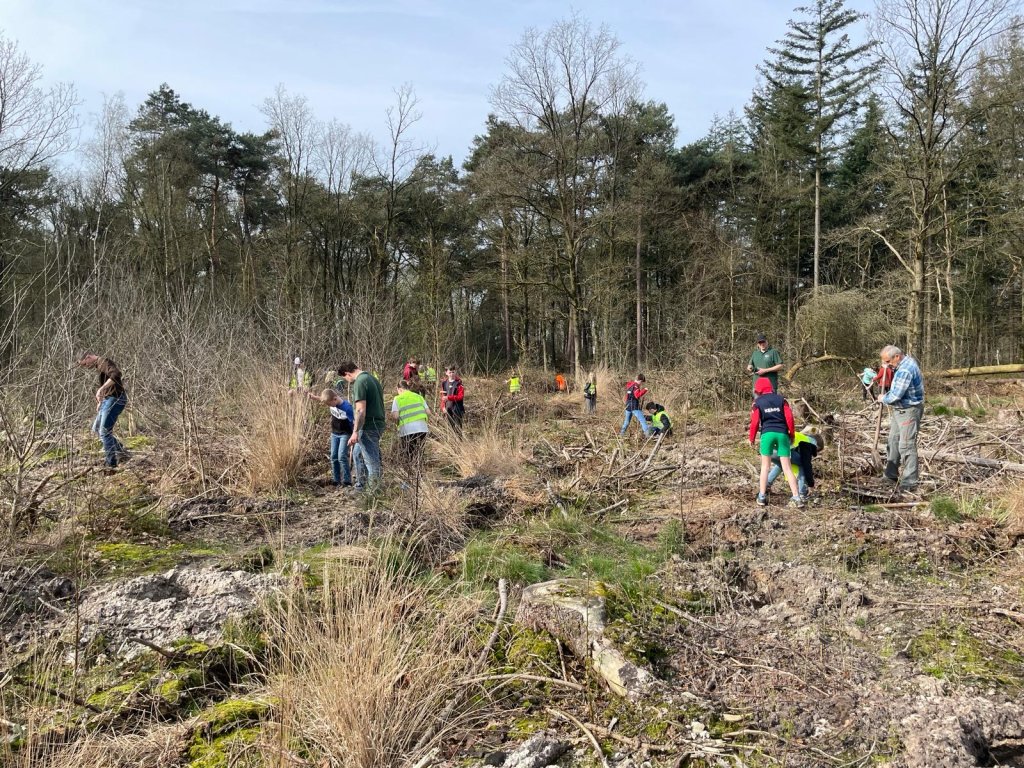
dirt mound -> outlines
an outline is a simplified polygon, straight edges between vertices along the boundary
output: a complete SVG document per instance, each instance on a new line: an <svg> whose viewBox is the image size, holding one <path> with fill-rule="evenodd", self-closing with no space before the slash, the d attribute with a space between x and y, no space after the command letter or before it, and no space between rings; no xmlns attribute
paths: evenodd
<svg viewBox="0 0 1024 768"><path fill-rule="evenodd" d="M142 576L95 590L86 596L80 607L81 630L78 642L86 647L98 639L116 654L129 658L145 650L141 645L125 642L128 637L140 637L163 646L185 636L207 643L218 638L226 621L246 615L256 608L261 597L271 590L278 580L271 575L181 567L159 574Z"/></svg>

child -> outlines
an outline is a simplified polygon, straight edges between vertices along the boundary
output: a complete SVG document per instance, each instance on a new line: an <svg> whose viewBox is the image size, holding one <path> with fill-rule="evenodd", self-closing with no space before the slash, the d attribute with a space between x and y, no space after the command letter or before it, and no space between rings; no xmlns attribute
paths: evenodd
<svg viewBox="0 0 1024 768"><path fill-rule="evenodd" d="M393 419L398 422L399 444L403 459L409 467L414 468L418 466L424 443L429 432L428 423L429 408L423 396L414 391L411 382L402 381L398 384L397 393L392 405L391 414Z"/></svg>
<svg viewBox="0 0 1024 768"><path fill-rule="evenodd" d="M791 449L791 464L797 479L799 494L802 500L806 501L809 488L815 486L812 461L822 448L823 444L820 436L809 435L797 430ZM778 455L771 456L772 465L767 481L767 488L770 489L774 481L782 472L781 461Z"/></svg>
<svg viewBox="0 0 1024 768"><path fill-rule="evenodd" d="M645 437L650 437L650 428L642 409L642 399L649 391L644 385L646 379L642 373L638 373L635 379L626 383L625 408L625 417L620 432L620 436L625 436L632 419L636 418L642 429Z"/></svg>
<svg viewBox="0 0 1024 768"><path fill-rule="evenodd" d="M864 368L860 376L860 382L862 385L862 400L867 400L869 395L872 395L871 399L874 400L874 396L872 390L873 383L876 376L876 370L869 366Z"/></svg>
<svg viewBox="0 0 1024 768"><path fill-rule="evenodd" d="M337 485L352 486L351 470L349 461L347 444L352 432L354 420L354 413L352 405L346 400L342 398L335 389L326 389L318 396L312 393L308 393L309 398L320 402L329 407L331 416L331 434L329 455L332 471L333 485ZM344 470L344 478L341 477Z"/></svg>
<svg viewBox="0 0 1024 768"><path fill-rule="evenodd" d="M653 435L657 435L664 434L669 437L673 436L671 420L665 410L664 406L652 402L647 405L645 409L650 415Z"/></svg>
<svg viewBox="0 0 1024 768"><path fill-rule="evenodd" d="M755 384L755 400L752 407L749 434L750 445L755 446L755 437L760 429L761 435L759 449L761 464L757 504L764 507L767 503L767 485L773 451L777 453L792 494L789 506L803 508L796 479L793 472L790 459L792 442L795 438L795 428L792 412L788 403L782 396L774 393L770 379L760 377Z"/></svg>
<svg viewBox="0 0 1024 768"><path fill-rule="evenodd" d="M461 436L463 420L465 411L464 402L464 396L465 392L462 380L457 376L457 370L455 366L449 366L446 370L444 379L441 384L441 408L448 419L456 435Z"/></svg>
<svg viewBox="0 0 1024 768"><path fill-rule="evenodd" d="M586 383L584 387L584 397L586 405L586 411L589 415L595 413L596 409L597 386L596 383L596 373L592 371L589 375Z"/></svg>

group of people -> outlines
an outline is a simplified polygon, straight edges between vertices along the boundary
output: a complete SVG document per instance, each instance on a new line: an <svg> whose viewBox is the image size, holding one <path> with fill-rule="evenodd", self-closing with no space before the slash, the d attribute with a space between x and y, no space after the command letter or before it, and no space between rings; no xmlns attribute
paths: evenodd
<svg viewBox="0 0 1024 768"><path fill-rule="evenodd" d="M334 385L317 394L309 392L308 397L328 407L331 415L330 459L333 484L360 491L376 482L382 474L380 441L389 417L397 424L399 453L402 463L409 469L418 466L429 430L428 420L432 410L425 396L428 384L436 384L436 373L432 367L422 366L413 358L406 363L389 411L385 409L383 388L377 376L360 368L352 361L344 362L335 372L328 372L328 380L335 378ZM439 393L441 409L457 434L461 434L464 411L464 386L454 366L449 366L441 383ZM350 400L343 397L342 390L348 386Z"/></svg>
<svg viewBox="0 0 1024 768"><path fill-rule="evenodd" d="M765 334L757 334L756 345L746 369L754 378L754 400L750 416L749 439L752 447L760 431L759 452L761 459L757 504L767 504L768 489L779 473L784 474L792 494L790 504L799 507L806 501L807 488L814 485L812 459L824 447L821 437L797 431L789 403L778 392L778 372L783 368L781 355L769 345ZM881 365L877 371L872 367L865 367L860 379L864 395L872 397L879 407L891 407L887 454L884 476L904 490L915 490L918 484L917 438L924 407L924 378L916 360L894 345L888 345L879 352Z"/></svg>
<svg viewBox="0 0 1024 768"><path fill-rule="evenodd" d="M625 413L623 423L620 430L620 436L625 436L632 421L636 420L645 436L672 435L672 425L671 420L664 406L655 402L648 402L645 407L643 403L645 397L649 394L649 390L646 386L646 376L642 373L638 373L634 378L626 383L624 399L625 405Z"/></svg>
<svg viewBox="0 0 1024 768"><path fill-rule="evenodd" d="M812 458L824 447L821 436L797 430L790 405L779 392L778 373L783 367L780 352L769 346L766 335L759 333L746 370L754 379L748 439L761 458L757 504L767 504L769 486L783 473L790 488L792 506L802 506L814 481ZM331 409L330 460L334 484L362 489L381 476L380 440L388 421L380 378L347 360L328 376L331 386L308 396ZM880 369L865 368L860 379L865 393L891 409L885 477L907 490L915 489L919 481L917 440L924 404L924 378L916 360L892 344L880 350ZM401 457L409 463L418 461L429 429L430 406L424 394L438 385L435 368L410 357L404 368L389 414L397 424ZM106 467L112 470L129 455L112 431L128 401L121 368L111 359L88 353L79 360L77 365L97 371L96 414L91 428L102 441ZM643 403L649 392L644 374L639 373L625 385L625 415L619 434L624 436L635 419L645 436L672 435L672 420L664 407L656 402ZM457 434L461 434L465 409L465 388L455 366L448 366L438 388L440 408ZM289 384L293 390L309 390L314 378L299 356L295 358ZM597 391L596 374L590 373L582 390L588 413L596 411ZM514 372L506 382L513 396L522 389L521 376ZM346 386L350 389L347 400L341 392Z"/></svg>

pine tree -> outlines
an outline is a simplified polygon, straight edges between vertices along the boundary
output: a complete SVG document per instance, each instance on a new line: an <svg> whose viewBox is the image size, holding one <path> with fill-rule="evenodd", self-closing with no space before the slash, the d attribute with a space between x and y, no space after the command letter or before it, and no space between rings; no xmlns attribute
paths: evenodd
<svg viewBox="0 0 1024 768"><path fill-rule="evenodd" d="M767 81L776 88L791 84L794 79L801 80L810 95L813 120L811 128L814 144L814 231L813 286L816 293L820 280L821 200L823 169L836 148L834 138L844 119L854 114L860 105L860 98L869 84L877 66L866 60L873 44L852 45L847 30L864 16L845 7L845 0L815 0L813 5L795 8L805 18L788 22L789 30L776 48L768 49L776 58L759 69Z"/></svg>

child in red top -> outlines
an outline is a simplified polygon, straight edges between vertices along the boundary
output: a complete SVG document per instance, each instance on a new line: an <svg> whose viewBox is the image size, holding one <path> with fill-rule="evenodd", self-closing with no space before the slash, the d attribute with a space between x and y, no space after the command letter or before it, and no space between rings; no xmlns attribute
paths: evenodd
<svg viewBox="0 0 1024 768"><path fill-rule="evenodd" d="M792 443L795 437L795 426L792 411L787 401L781 395L774 393L769 379L761 378L755 382L755 400L752 407L749 431L749 443L754 447L756 434L761 431L759 451L761 458L761 465L757 503L761 507L767 504L767 482L773 454L777 454L792 494L790 506L802 507L796 478L793 472L790 459Z"/></svg>
<svg viewBox="0 0 1024 768"><path fill-rule="evenodd" d="M625 408L625 416L620 432L620 436L625 436L631 420L635 418L640 425L645 436L650 436L650 426L642 410L643 398L649 391L645 386L645 377L642 373L638 373L635 379L626 383Z"/></svg>

